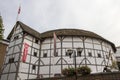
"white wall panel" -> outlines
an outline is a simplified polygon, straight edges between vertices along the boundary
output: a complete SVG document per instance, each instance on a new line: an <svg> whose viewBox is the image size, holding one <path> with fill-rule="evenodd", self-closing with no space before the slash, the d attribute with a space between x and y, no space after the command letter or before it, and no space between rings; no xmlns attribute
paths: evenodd
<svg viewBox="0 0 120 80"><path fill-rule="evenodd" d="M89 65L87 66L91 68L91 73L95 73L96 71L96 66Z"/></svg>
<svg viewBox="0 0 120 80"><path fill-rule="evenodd" d="M40 49L50 49L50 44L42 44L42 48Z"/></svg>
<svg viewBox="0 0 120 80"><path fill-rule="evenodd" d="M18 45L16 45L14 49L14 53L19 52L20 52L20 49Z"/></svg>
<svg viewBox="0 0 120 80"><path fill-rule="evenodd" d="M93 48L93 44L91 43L85 43L85 48Z"/></svg>
<svg viewBox="0 0 120 80"><path fill-rule="evenodd" d="M3 73L8 73L10 65L9 63L6 67L4 67Z"/></svg>
<svg viewBox="0 0 120 80"><path fill-rule="evenodd" d="M94 39L93 38L93 43L100 44L100 40Z"/></svg>
<svg viewBox="0 0 120 80"><path fill-rule="evenodd" d="M94 49L98 49L101 50L101 45L94 44Z"/></svg>
<svg viewBox="0 0 120 80"><path fill-rule="evenodd" d="M71 41L72 43L72 37L65 37L63 41Z"/></svg>
<svg viewBox="0 0 120 80"><path fill-rule="evenodd" d="M27 79L28 74L19 73L19 77L21 77L17 79L19 80L23 80Z"/></svg>
<svg viewBox="0 0 120 80"><path fill-rule="evenodd" d="M5 75L1 75L1 80L7 80L7 75L9 74L3 74Z"/></svg>
<svg viewBox="0 0 120 80"><path fill-rule="evenodd" d="M14 53L13 52L13 47L9 48L7 55Z"/></svg>
<svg viewBox="0 0 120 80"><path fill-rule="evenodd" d="M8 80L15 80L15 75L17 74L13 73L10 73L12 74L9 74Z"/></svg>
<svg viewBox="0 0 120 80"><path fill-rule="evenodd" d="M37 60L39 59L35 57L31 57L31 63L35 64L36 60L38 62Z"/></svg>
<svg viewBox="0 0 120 80"><path fill-rule="evenodd" d="M33 37L29 35L27 35L24 37L32 41Z"/></svg>
<svg viewBox="0 0 120 80"><path fill-rule="evenodd" d="M98 72L103 72L104 66L97 66L98 70Z"/></svg>
<svg viewBox="0 0 120 80"><path fill-rule="evenodd" d="M29 45L30 47L32 44L32 42L26 39L24 39L24 43L30 44Z"/></svg>
<svg viewBox="0 0 120 80"><path fill-rule="evenodd" d="M63 42L63 47L66 48L64 47L68 48L71 47L72 49L72 43L70 42Z"/></svg>
<svg viewBox="0 0 120 80"><path fill-rule="evenodd" d="M43 74L49 74L49 66L42 66L44 67L40 67L40 73Z"/></svg>
<svg viewBox="0 0 120 80"><path fill-rule="evenodd" d="M87 61L88 64L92 63L91 64L95 64L95 58L92 57L87 57L87 59L89 60L89 62ZM89 63L89 62L91 62Z"/></svg>
<svg viewBox="0 0 120 80"><path fill-rule="evenodd" d="M52 66L51 69L51 73L55 73L54 74L61 72L61 66Z"/></svg>
<svg viewBox="0 0 120 80"><path fill-rule="evenodd" d="M5 60L5 64L8 63L9 59L9 57L6 57Z"/></svg>
<svg viewBox="0 0 120 80"><path fill-rule="evenodd" d="M40 45L39 44L33 43L33 47L39 49Z"/></svg>
<svg viewBox="0 0 120 80"><path fill-rule="evenodd" d="M22 63L21 61L20 66L20 72L24 72L28 73L29 65L30 64Z"/></svg>
<svg viewBox="0 0 120 80"><path fill-rule="evenodd" d="M30 62L30 55L27 55L26 60L26 62Z"/></svg>
<svg viewBox="0 0 120 80"><path fill-rule="evenodd" d="M78 37L73 37L73 39L74 43L76 41L82 42L82 40Z"/></svg>
<svg viewBox="0 0 120 80"><path fill-rule="evenodd" d="M22 42L22 38L18 39L17 39L15 44L20 44Z"/></svg>
<svg viewBox="0 0 120 80"><path fill-rule="evenodd" d="M9 43L9 47L13 46L15 42L16 41L13 41Z"/></svg>
<svg viewBox="0 0 120 80"><path fill-rule="evenodd" d="M85 43L88 42L88 43L92 43L92 39L91 38L87 38L86 40L85 38Z"/></svg>
<svg viewBox="0 0 120 80"><path fill-rule="evenodd" d="M83 48L83 43L79 42L75 42L73 43L74 47L75 48Z"/></svg>
<svg viewBox="0 0 120 80"><path fill-rule="evenodd" d="M36 79L37 75L29 75L29 79Z"/></svg>
<svg viewBox="0 0 120 80"><path fill-rule="evenodd" d="M50 43L50 38L49 38L47 39L46 39L42 42L43 44L46 43Z"/></svg>
<svg viewBox="0 0 120 80"><path fill-rule="evenodd" d="M47 58L43 58L41 59L44 63L45 64L49 64L49 60L51 59Z"/></svg>
<svg viewBox="0 0 120 80"><path fill-rule="evenodd" d="M11 65L10 72L16 72L16 67L15 63L12 63Z"/></svg>
<svg viewBox="0 0 120 80"><path fill-rule="evenodd" d="M96 58L97 64L100 65L102 64L103 58Z"/></svg>

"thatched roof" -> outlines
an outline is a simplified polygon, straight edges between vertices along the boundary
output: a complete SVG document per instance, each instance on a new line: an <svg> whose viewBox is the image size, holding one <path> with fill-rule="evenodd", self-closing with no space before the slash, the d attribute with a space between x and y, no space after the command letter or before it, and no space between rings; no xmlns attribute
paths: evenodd
<svg viewBox="0 0 120 80"><path fill-rule="evenodd" d="M37 38L42 39L53 37L53 32L55 32L57 36L81 36L94 38L102 40L107 42L110 43L113 48L114 51L116 51L115 45L111 42L107 40L93 32L88 31L79 29L61 29L53 30L41 33L41 34L28 26L19 21L15 24L18 25L19 24L23 30L24 31L33 36ZM9 35L8 38L9 40L12 35L14 28Z"/></svg>
<svg viewBox="0 0 120 80"><path fill-rule="evenodd" d="M14 26L12 30L8 36L7 39L9 40L12 35L14 31L14 29L17 25L21 25L20 26L23 30L25 32L37 38L40 38L40 33L33 29L23 23L19 21L17 21L15 26Z"/></svg>

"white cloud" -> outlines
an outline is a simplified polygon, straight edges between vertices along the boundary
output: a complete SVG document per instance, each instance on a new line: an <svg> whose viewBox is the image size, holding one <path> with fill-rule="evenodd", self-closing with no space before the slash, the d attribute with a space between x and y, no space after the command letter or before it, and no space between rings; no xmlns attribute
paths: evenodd
<svg viewBox="0 0 120 80"><path fill-rule="evenodd" d="M20 0L22 1L16 0L5 0L0 2L0 9L3 17L5 28L5 37L6 37L15 23L17 12L19 5L20 2L21 4L21 13L19 17L19 20L37 30L40 32L42 32L53 29L66 28L76 28L88 30L95 32L100 35L116 44L117 46L120 45L120 38L118 34L120 34L120 22L119 24L120 18L120 1L118 0ZM8 27L10 28L7 28Z"/></svg>

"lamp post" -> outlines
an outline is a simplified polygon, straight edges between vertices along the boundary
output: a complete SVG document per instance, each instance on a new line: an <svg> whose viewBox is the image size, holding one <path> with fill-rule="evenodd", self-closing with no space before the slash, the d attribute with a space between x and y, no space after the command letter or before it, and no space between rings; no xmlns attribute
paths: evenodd
<svg viewBox="0 0 120 80"><path fill-rule="evenodd" d="M71 59L71 55L73 54L74 63L75 71L75 80L77 80L77 76L76 65L76 51L74 50L69 49L68 51L67 51Z"/></svg>

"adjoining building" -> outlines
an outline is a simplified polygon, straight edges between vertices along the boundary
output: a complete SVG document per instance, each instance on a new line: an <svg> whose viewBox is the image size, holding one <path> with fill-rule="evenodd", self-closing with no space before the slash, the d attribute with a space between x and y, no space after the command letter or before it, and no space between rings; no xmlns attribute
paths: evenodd
<svg viewBox="0 0 120 80"><path fill-rule="evenodd" d="M9 41L8 41L4 39L0 40L0 72L1 74L2 65L3 67L4 58L6 54L6 50L8 45L9 45Z"/></svg>
<svg viewBox="0 0 120 80"><path fill-rule="evenodd" d="M117 64L120 71L120 46L116 47L117 51L116 51L115 55L117 62Z"/></svg>
<svg viewBox="0 0 120 80"><path fill-rule="evenodd" d="M115 57L113 55L116 51L115 45L111 42L98 35L95 33L89 31L77 29L61 29L53 30L41 33L38 32L30 28L30 27L19 21L18 21L12 30L7 38L8 40L9 38L10 42L6 56L4 63L3 69L1 77L1 80L17 80L30 79L38 77L40 78L47 77L51 77L61 75L62 69L70 67L74 67L75 63L74 58L69 56L68 51L72 50L75 55L76 52L76 65L77 67L85 65L89 66L91 69L93 74L94 73L103 72L103 68L106 66L111 66L112 64L112 60L115 60ZM57 37L56 38L56 52L54 55L54 44L55 46L54 40L53 33L55 33Z"/></svg>

